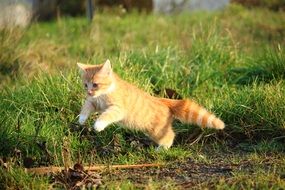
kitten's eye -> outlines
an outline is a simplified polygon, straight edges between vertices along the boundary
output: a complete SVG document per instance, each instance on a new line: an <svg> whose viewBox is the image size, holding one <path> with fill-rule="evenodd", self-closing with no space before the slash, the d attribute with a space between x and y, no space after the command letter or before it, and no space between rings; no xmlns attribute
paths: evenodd
<svg viewBox="0 0 285 190"><path fill-rule="evenodd" d="M97 88L98 86L98 84L97 83L93 83L93 88Z"/></svg>
<svg viewBox="0 0 285 190"><path fill-rule="evenodd" d="M85 88L89 87L88 86L87 83L84 84Z"/></svg>

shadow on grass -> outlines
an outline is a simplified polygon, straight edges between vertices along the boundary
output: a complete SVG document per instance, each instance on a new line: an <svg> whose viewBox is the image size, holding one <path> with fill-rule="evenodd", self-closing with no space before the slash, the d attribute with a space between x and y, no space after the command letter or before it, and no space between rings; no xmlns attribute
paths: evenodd
<svg viewBox="0 0 285 190"><path fill-rule="evenodd" d="M251 85L254 83L268 83L274 80L280 80L285 79L285 58L284 54L285 54L284 50L280 49L279 50L271 51L267 50L264 54L253 60L249 60L248 66L247 67L235 68L229 69L227 75L227 80L230 84L247 85Z"/></svg>

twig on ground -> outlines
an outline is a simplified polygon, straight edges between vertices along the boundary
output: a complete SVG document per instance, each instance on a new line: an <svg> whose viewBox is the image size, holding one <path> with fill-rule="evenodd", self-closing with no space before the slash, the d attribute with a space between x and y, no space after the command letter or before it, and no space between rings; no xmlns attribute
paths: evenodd
<svg viewBox="0 0 285 190"><path fill-rule="evenodd" d="M159 167L163 165L161 164L138 164L134 165L106 165L89 166L85 166L84 169L86 171L95 171L107 169L131 169L149 167ZM65 169L65 167L61 167L52 166L48 167L44 167L32 168L28 168L27 167L26 172L40 175L44 175L50 173L55 173L60 172Z"/></svg>

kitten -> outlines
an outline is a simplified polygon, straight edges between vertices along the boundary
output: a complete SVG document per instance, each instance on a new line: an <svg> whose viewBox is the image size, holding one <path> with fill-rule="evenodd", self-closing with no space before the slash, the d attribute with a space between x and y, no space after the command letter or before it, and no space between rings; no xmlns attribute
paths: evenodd
<svg viewBox="0 0 285 190"><path fill-rule="evenodd" d="M81 71L83 83L87 93L87 97L79 116L79 123L83 124L91 113L97 111L101 114L96 121L94 125L94 129L99 132L103 130L112 123L120 123L129 128L141 130L148 134L152 140L156 142L161 147L168 149L172 145L175 135L175 134L172 128L172 123L175 118L183 122L196 124L202 127L206 127L219 129L223 129L225 125L221 120L214 115L210 113L196 103L188 99L184 100L176 100L154 97L123 80L116 75L112 70L109 59L103 65L88 65L77 63L77 64Z"/></svg>

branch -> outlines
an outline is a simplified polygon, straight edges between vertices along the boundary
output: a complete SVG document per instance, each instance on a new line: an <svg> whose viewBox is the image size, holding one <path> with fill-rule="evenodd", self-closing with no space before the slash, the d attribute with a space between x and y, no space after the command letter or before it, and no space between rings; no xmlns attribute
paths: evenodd
<svg viewBox="0 0 285 190"><path fill-rule="evenodd" d="M159 167L163 165L161 164L138 164L136 165L111 165L107 166L103 165L91 166L86 166L84 167L84 171L97 171L107 169L131 169L149 167ZM30 168L26 168L26 172L35 174L42 175L50 173L56 173L60 172L65 169L65 167L61 167L51 166L50 167L46 167Z"/></svg>

